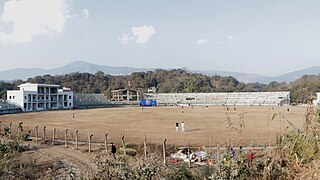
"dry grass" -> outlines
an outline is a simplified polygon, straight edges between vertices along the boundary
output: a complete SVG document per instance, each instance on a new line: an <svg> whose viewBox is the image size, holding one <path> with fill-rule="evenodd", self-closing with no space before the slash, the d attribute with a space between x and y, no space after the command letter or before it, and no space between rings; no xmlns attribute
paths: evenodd
<svg viewBox="0 0 320 180"><path fill-rule="evenodd" d="M57 128L57 138L64 139L64 129L68 128L69 138L74 140L75 130L79 130L80 139L87 140L88 130L93 136L93 142L104 142L104 133L108 133L109 142L113 142L120 143L121 132L125 137L126 143L143 143L144 134L146 134L148 143L162 144L164 138L168 139L167 143L174 145L185 145L189 142L193 145L215 145L219 143L227 146L228 138L227 127L229 126L226 122L226 110L221 106L211 106L207 109L203 106L196 106L192 109L191 107L184 107L184 113L181 113L181 107L160 107L146 108L142 109L138 107L112 108L66 111L52 111L4 115L0 117L0 121L7 126L9 122L13 122L15 127L19 122L23 122L23 129L30 130L34 135L34 127L39 124L39 130L42 131L42 126L47 126L47 137L51 137L53 128ZM241 132L241 137L237 130L230 130L230 135L231 145L237 145L240 137L244 146L252 143L256 145L268 143L268 119L275 113L281 113L297 127L302 128L306 110L307 107L289 107L291 112L287 113L287 107L238 106L235 111L232 107L227 112L233 127L239 129L239 115L244 113L245 128ZM270 138L274 144L275 137L288 131L292 128L279 116L270 121ZM179 133L175 132L175 122L185 122L186 126L186 133ZM73 113L75 113L75 119L71 118ZM39 136L42 136L41 132L39 132Z"/></svg>

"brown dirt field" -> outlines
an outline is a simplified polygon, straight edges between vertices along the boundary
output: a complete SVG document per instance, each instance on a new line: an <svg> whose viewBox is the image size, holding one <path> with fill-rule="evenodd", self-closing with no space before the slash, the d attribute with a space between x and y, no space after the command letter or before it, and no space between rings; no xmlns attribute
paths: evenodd
<svg viewBox="0 0 320 180"><path fill-rule="evenodd" d="M74 140L75 132L78 128L80 140L86 140L88 135L88 130L93 136L93 142L104 142L104 134L108 132L108 142L120 143L121 132L124 135L127 143L142 144L145 133L149 142L161 144L164 138L168 138L167 143L175 145L185 145L189 142L193 145L207 145L211 146L219 144L227 145L228 139L228 126L226 120L226 111L231 119L233 128L230 134L231 142L233 146L239 145L240 135L236 128L239 128L239 114L244 113L245 128L243 130L240 145L247 145L252 143L256 145L268 144L268 128L267 124L268 120L272 118L273 114L277 114L281 113L298 128L302 128L305 113L307 107L303 106L277 107L273 107L255 106L237 106L235 111L231 106L227 112L223 106L211 106L207 109L203 106L194 106L194 108L185 106L183 114L180 107L150 107L142 109L139 107L107 108L83 110L76 110L52 111L4 115L0 116L1 126L1 132L4 126L8 127L8 122L13 122L12 128L14 133L18 122L24 122L23 126L25 130L31 130L33 137L35 133L35 126L39 124L39 137L42 137L43 126L47 126L46 133L49 140L50 140L53 128L57 128L57 136L60 140L64 138L64 129L69 128L68 140ZM284 119L277 115L270 123L270 138L273 144L276 138L280 133L284 133L292 128ZM186 126L186 133L181 133L175 132L175 123L184 121ZM75 118L71 118L74 112ZM291 109L287 113L287 108Z"/></svg>

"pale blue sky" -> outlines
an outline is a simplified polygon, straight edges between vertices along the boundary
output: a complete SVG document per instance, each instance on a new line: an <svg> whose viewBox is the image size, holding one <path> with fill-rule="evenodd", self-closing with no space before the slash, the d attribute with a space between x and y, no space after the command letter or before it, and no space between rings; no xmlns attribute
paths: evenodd
<svg viewBox="0 0 320 180"><path fill-rule="evenodd" d="M189 69L234 71L256 73L264 75L276 75L312 66L320 66L320 1L284 0L193 0L181 0L177 1L167 0L156 1L146 0L124 1L116 0L11 0L7 2L0 1L0 70L35 67L46 68L58 67L77 60L81 60L100 65L163 68L172 68L185 67Z"/></svg>

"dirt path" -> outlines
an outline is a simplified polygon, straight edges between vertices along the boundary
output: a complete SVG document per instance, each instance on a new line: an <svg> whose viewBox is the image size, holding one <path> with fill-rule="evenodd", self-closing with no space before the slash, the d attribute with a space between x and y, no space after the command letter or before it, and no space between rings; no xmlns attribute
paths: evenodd
<svg viewBox="0 0 320 180"><path fill-rule="evenodd" d="M97 169L96 164L95 166L94 160L95 154L84 153L79 150L75 150L74 148L66 148L63 146L53 146L34 143L31 142L32 146L34 146L36 150L32 150L32 157L37 161L43 163L49 162L60 163L64 170L63 174L70 176L77 179L88 179L94 175L94 173Z"/></svg>
<svg viewBox="0 0 320 180"><path fill-rule="evenodd" d="M74 148L65 148L61 146L55 146L51 147L48 147L44 149L40 150L41 151L48 154L50 156L54 157L58 157L62 159L68 163L76 168L78 174L85 177L90 177L95 170L96 170L96 166L93 162L93 158L92 155L88 155L88 153L85 154L73 149Z"/></svg>

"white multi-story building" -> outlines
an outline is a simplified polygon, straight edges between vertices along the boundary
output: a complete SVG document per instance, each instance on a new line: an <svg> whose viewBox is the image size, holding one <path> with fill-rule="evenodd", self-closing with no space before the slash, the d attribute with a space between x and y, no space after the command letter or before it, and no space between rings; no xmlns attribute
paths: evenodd
<svg viewBox="0 0 320 180"><path fill-rule="evenodd" d="M20 106L23 111L37 111L57 109L69 109L73 107L73 92L67 88L59 89L60 85L42 84L25 83L18 86L21 90L7 90L7 101L16 104Z"/></svg>

